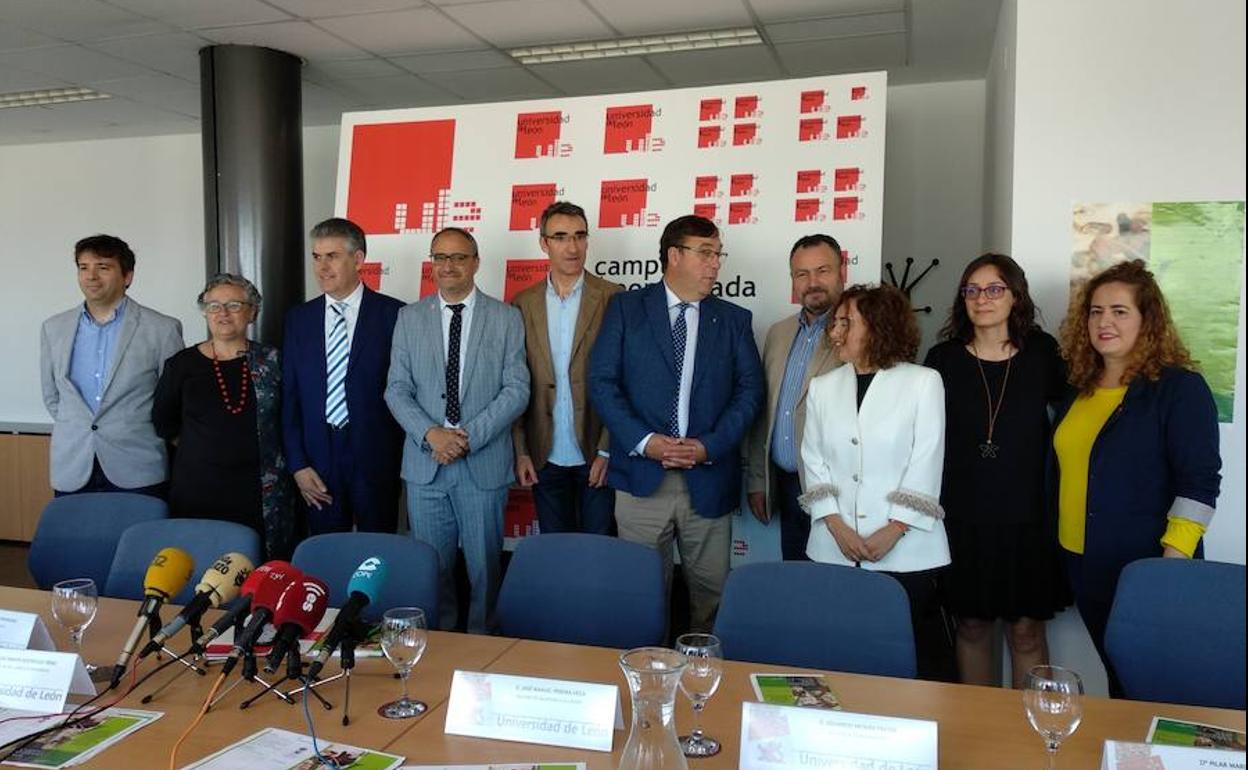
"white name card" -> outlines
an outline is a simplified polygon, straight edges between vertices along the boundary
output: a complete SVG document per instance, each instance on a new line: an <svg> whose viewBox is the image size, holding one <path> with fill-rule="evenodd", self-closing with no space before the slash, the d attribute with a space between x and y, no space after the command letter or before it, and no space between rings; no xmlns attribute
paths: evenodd
<svg viewBox="0 0 1248 770"><path fill-rule="evenodd" d="M73 653L26 650L0 650L0 708L9 708L41 713L60 713L69 693L95 695L95 688L79 656Z"/></svg>
<svg viewBox="0 0 1248 770"><path fill-rule="evenodd" d="M617 685L458 671L454 672L444 732L450 734L611 752L612 748L619 695Z"/></svg>
<svg viewBox="0 0 1248 770"><path fill-rule="evenodd" d="M45 624L39 615L24 612L0 610L0 649L28 649L54 651L55 647Z"/></svg>
<svg viewBox="0 0 1248 770"><path fill-rule="evenodd" d="M1133 770L1137 768L1163 767L1167 770L1246 770L1245 752L1225 749L1200 748L1114 741L1105 741L1100 770Z"/></svg>
<svg viewBox="0 0 1248 770"><path fill-rule="evenodd" d="M844 770L866 767L884 767L890 770L936 770L938 759L937 722L747 702L742 705L742 729L740 741L740 770Z"/></svg>

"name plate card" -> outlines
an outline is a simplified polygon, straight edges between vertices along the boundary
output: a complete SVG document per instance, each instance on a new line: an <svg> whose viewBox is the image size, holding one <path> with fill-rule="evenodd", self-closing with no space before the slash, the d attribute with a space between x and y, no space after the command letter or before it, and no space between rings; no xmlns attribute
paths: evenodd
<svg viewBox="0 0 1248 770"><path fill-rule="evenodd" d="M1100 770L1129 770L1161 768L1165 770L1246 770L1245 752L1213 748L1200 748L1114 741L1105 741Z"/></svg>
<svg viewBox="0 0 1248 770"><path fill-rule="evenodd" d="M453 674L444 733L458 735L611 752L620 696L617 685L458 671Z"/></svg>
<svg viewBox="0 0 1248 770"><path fill-rule="evenodd" d="M936 770L938 759L937 722L747 702L742 705L742 729L740 741L740 770L857 770L861 768L887 768L891 770Z"/></svg>
<svg viewBox="0 0 1248 770"><path fill-rule="evenodd" d="M95 688L78 654L29 650L0 650L0 708L15 709L38 713L58 713L62 711L69 693L95 695Z"/></svg>
<svg viewBox="0 0 1248 770"><path fill-rule="evenodd" d="M0 649L29 649L51 651L56 649L45 624L39 615L24 612L0 610Z"/></svg>

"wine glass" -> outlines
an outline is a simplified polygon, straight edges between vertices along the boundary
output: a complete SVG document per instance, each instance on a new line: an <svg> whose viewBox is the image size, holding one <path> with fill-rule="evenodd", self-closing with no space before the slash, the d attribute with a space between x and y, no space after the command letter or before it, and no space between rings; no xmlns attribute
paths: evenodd
<svg viewBox="0 0 1248 770"><path fill-rule="evenodd" d="M679 636L674 647L688 658L688 664L681 675L680 688L691 701L694 712L694 727L691 734L680 738L681 747L686 757L708 757L717 754L722 746L718 740L705 735L700 725L701 713L709 699L718 688L722 674L722 653L720 640L715 635L694 633Z"/></svg>
<svg viewBox="0 0 1248 770"><path fill-rule="evenodd" d="M1026 714L1032 726L1045 741L1048 757L1048 769L1056 769L1056 755L1062 741L1074 733L1081 721L1084 687L1078 673L1058 666L1043 665L1032 668L1026 677L1023 695Z"/></svg>
<svg viewBox="0 0 1248 770"><path fill-rule="evenodd" d="M98 592L95 582L90 578L77 578L57 582L52 589L51 606L52 614L57 623L68 632L75 653L81 656L81 646L84 633L95 617L98 605ZM98 668L88 663L84 665L89 675L93 674Z"/></svg>
<svg viewBox="0 0 1248 770"><path fill-rule="evenodd" d="M385 704L377 710L381 716L392 719L403 719L417 716L427 711L427 705L420 701L410 699L408 692L408 678L413 667L423 655L427 645L427 628L424 611L414 607L401 607L388 610L383 614L380 639L381 648L386 657L398 671L402 684L402 698Z"/></svg>

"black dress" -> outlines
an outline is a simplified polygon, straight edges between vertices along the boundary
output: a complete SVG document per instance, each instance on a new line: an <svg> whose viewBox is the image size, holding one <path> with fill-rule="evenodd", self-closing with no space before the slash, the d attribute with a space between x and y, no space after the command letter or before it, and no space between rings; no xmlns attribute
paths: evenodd
<svg viewBox="0 0 1248 770"><path fill-rule="evenodd" d="M990 620L995 618L1048 620L1070 602L1058 555L1055 522L1047 502L1045 468L1052 437L1047 407L1063 397L1066 372L1055 339L1038 329L1028 334L1021 348L1008 363L1009 375L1006 382L1007 361L978 361L960 340L945 341L932 348L924 363L942 374L946 398L946 433L944 471L941 497L952 560L946 583L946 603L956 616ZM985 377L994 406L1006 387L992 436L996 457L985 456L989 406L984 383Z"/></svg>
<svg viewBox="0 0 1248 770"><path fill-rule="evenodd" d="M255 389L249 381L244 411L235 415L227 411L211 359L203 355L196 345L177 353L166 362L154 395L153 421L157 434L168 440L177 439L169 490L171 516L179 518L202 518L237 522L253 528L264 537L261 503L261 479ZM239 404L245 356L218 362L231 406Z"/></svg>

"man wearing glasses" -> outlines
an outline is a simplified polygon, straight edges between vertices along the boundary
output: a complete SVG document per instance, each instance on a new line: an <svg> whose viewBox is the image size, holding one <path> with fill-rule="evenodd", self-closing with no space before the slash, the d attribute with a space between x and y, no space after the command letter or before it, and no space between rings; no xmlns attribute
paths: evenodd
<svg viewBox="0 0 1248 770"><path fill-rule="evenodd" d="M621 294L608 305L592 356L589 397L610 431L610 485L616 489L616 520L621 538L656 547L664 559L665 575L671 580L671 541L675 535L690 596L690 631L710 632L729 567L731 512L739 506L741 474L740 448L763 399L764 382L749 311L711 295L724 257L718 231L713 222L698 216L683 216L667 224L659 243L663 280L636 291Z"/></svg>
<svg viewBox="0 0 1248 770"><path fill-rule="evenodd" d="M397 528L400 459L403 434L384 402L393 331L402 301L369 289L361 280L360 270L366 259L367 244L364 231L350 219L330 218L311 229L313 271L323 295L290 309L286 317L282 357L283 439L287 462L307 508L310 534L351 531L394 533Z"/></svg>
<svg viewBox="0 0 1248 770"><path fill-rule="evenodd" d="M609 456L607 434L597 413L587 405L586 381L589 358L608 302L622 287L590 274L585 268L587 253L587 220L583 208L563 200L546 207L540 218L539 246L550 260L548 278L520 292L513 301L523 318L531 391L528 407L512 430L517 482L532 489L541 533L582 532L607 535L614 534L614 493L606 484Z"/></svg>
<svg viewBox="0 0 1248 770"><path fill-rule="evenodd" d="M812 522L797 502L802 491L799 451L805 417L806 395L811 379L833 369L838 363L835 355L824 339L832 309L838 304L845 282L846 266L839 243L827 234L802 236L792 247L789 258L792 295L800 304L799 312L772 325L762 347L767 386L765 409L757 420L748 445L747 499L753 515L765 525L774 513L779 513L783 560L804 560Z"/></svg>
<svg viewBox="0 0 1248 770"><path fill-rule="evenodd" d="M180 321L145 307L126 295L134 276L135 254L124 240L110 235L96 235L77 241L74 252L79 287L86 301L45 321L41 331L41 373L43 401L54 421L50 453L51 484L57 496L77 492L135 492L166 497L168 468L165 443L156 434L151 417L153 393L166 360L184 347Z"/></svg>
<svg viewBox="0 0 1248 770"><path fill-rule="evenodd" d="M435 234L429 251L438 292L400 310L396 326L385 398L393 414L406 433L401 474L406 483L410 525L413 536L434 546L439 555L440 609L439 628L446 630L456 627L456 604L453 577L457 546L462 546L472 593L466 627L470 633L487 633L493 629L493 611L498 589L503 538L503 512L509 486L514 479L510 429L529 401L529 373L525 361L523 322L517 310L477 290L474 280L481 260L472 233L452 226Z"/></svg>

